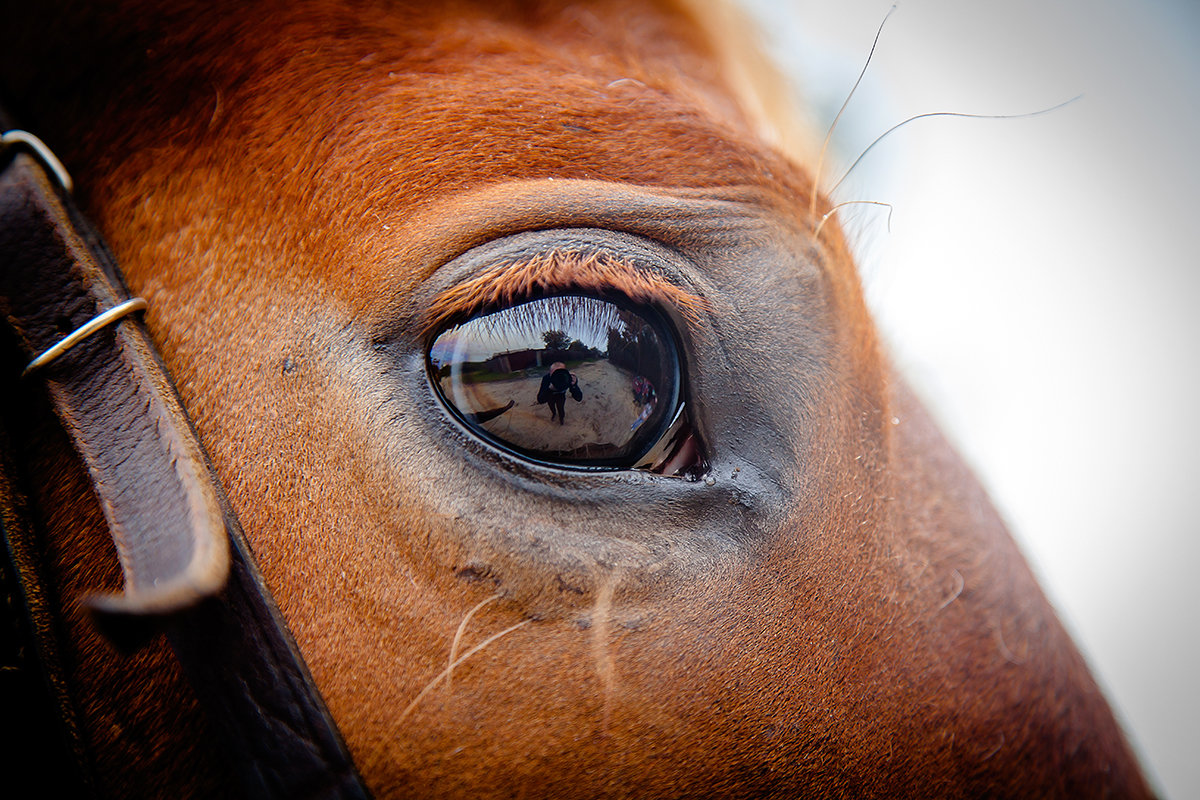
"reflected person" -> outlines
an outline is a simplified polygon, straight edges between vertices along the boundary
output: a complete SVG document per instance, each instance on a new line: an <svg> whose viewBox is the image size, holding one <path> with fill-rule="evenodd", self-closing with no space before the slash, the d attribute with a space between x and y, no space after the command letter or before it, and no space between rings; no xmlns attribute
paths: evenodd
<svg viewBox="0 0 1200 800"><path fill-rule="evenodd" d="M551 422L557 418L561 426L565 421L565 398L568 391L577 402L582 402L582 393L578 385L577 377L568 371L564 362L554 362L551 366L550 371L543 377L537 399L539 404L544 403L549 403L551 410Z"/></svg>

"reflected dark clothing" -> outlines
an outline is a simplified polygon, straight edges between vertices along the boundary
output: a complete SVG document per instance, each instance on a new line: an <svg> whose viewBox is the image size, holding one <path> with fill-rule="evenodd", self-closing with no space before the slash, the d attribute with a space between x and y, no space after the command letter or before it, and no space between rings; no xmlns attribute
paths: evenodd
<svg viewBox="0 0 1200 800"><path fill-rule="evenodd" d="M550 392L548 401L551 409L551 421L557 416L561 424L565 418L565 393Z"/></svg>
<svg viewBox="0 0 1200 800"><path fill-rule="evenodd" d="M555 394L564 395L569 390L573 398L578 401L582 401L582 392L578 387L576 377L563 367L543 377L539 393L539 402L549 401L549 394Z"/></svg>
<svg viewBox="0 0 1200 800"><path fill-rule="evenodd" d="M569 388L572 382L572 375L566 368L561 368L545 376L542 383L543 388L550 388L552 391L565 394Z"/></svg>
<svg viewBox="0 0 1200 800"><path fill-rule="evenodd" d="M576 401L582 401L582 393L577 384L577 380L566 368L560 368L543 377L537 401L550 403L552 420L557 416L561 424L564 418L565 404L565 397L568 390Z"/></svg>

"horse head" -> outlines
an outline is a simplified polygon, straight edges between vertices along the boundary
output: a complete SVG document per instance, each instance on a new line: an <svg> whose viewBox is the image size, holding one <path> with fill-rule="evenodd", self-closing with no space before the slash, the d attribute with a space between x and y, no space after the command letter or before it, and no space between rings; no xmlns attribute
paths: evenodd
<svg viewBox="0 0 1200 800"><path fill-rule="evenodd" d="M666 3L130 3L46 21L46 8L10 9L21 42L1 58L11 110L50 142L76 177L79 197L111 245L255 558L364 781L379 796L1143 796L1148 790L1103 696L970 472L889 365L862 298L849 248L812 171L771 123L711 14ZM133 657L116 654L91 627L72 598L121 585L107 531L85 478L53 422L43 417L17 448L42 453L27 468L49 545L49 592L63 610L64 689L98 781L108 792L221 794L228 773L189 684L160 640ZM581 307L654 330L658 373L599 365L577 354L600 349L580 334L550 357L571 371L583 399L565 401L566 428L597 407L601 366L643 379L626 403L652 407L602 458L550 445L513 421L549 419L536 388L475 407L443 378L476 322L545 318L569 327Z"/></svg>

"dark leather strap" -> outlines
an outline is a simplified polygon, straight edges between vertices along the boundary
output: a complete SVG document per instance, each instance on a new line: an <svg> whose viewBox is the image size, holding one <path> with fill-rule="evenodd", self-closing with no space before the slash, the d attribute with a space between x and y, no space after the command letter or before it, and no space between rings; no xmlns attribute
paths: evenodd
<svg viewBox="0 0 1200 800"><path fill-rule="evenodd" d="M88 470L116 545L126 583L125 595L92 597L89 604L101 614L138 618L168 614L216 592L225 582L230 561L223 517L197 441L147 334L130 316L100 330L30 377L43 379L59 415ZM60 197L47 174L31 156L18 152L0 176L0 308L32 359L93 318L129 299L109 253L66 197Z"/></svg>
<svg viewBox="0 0 1200 800"><path fill-rule="evenodd" d="M368 797L350 757L255 566L248 547L156 351L139 320L131 316L99 330L28 379L44 381L60 417L87 468L117 546L126 584L124 595L89 598L98 623L119 642L130 644L162 624L213 725L220 731L247 798ZM88 222L32 156L0 153L0 311L32 358L98 314L129 298L113 259Z"/></svg>

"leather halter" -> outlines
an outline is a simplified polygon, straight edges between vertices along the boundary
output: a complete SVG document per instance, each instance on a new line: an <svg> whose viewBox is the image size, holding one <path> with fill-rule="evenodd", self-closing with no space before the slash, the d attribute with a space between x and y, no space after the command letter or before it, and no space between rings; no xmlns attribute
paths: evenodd
<svg viewBox="0 0 1200 800"><path fill-rule="evenodd" d="M90 324L92 329L23 380L42 381L67 434L87 469L117 549L125 579L125 593L84 599L100 629L127 648L164 629L205 713L224 744L242 795L258 798L328 797L364 798L369 796L251 555L250 549L148 334L133 310L145 305L130 297L111 253L74 204L54 160L26 137L6 137L0 156L0 311L30 360ZM55 674L53 643L46 641L47 611L34 565L39 524L7 471L14 469L6 455L0 462L0 521L16 593L23 602L25 621L47 671ZM10 127L0 111L0 132Z"/></svg>

